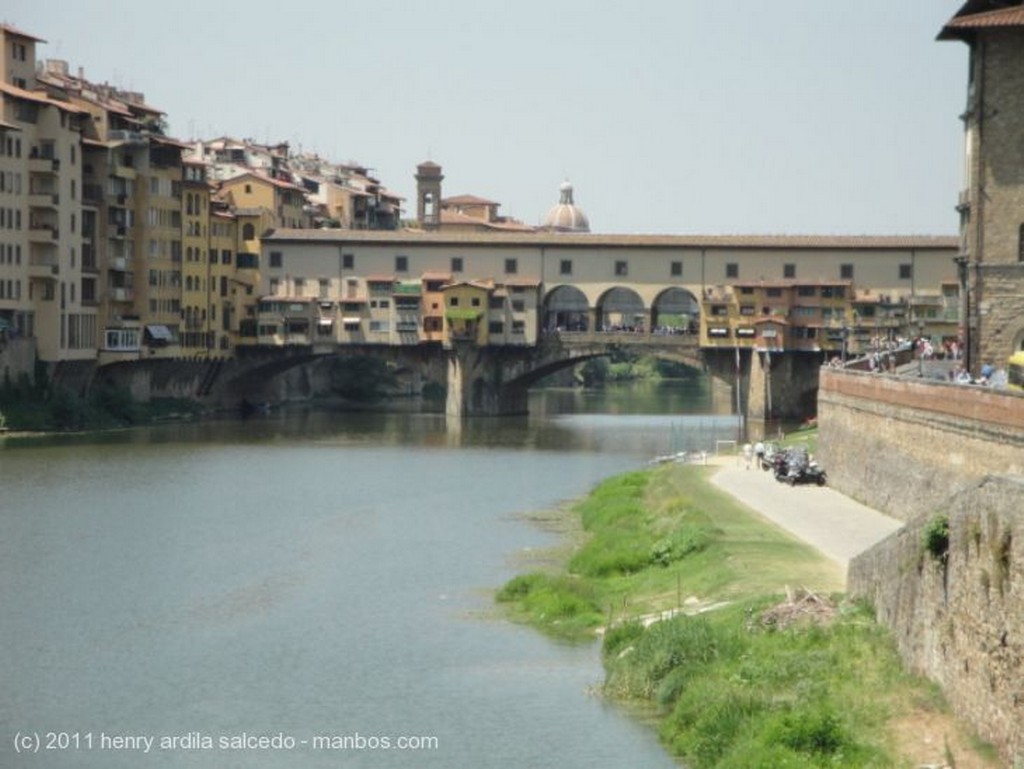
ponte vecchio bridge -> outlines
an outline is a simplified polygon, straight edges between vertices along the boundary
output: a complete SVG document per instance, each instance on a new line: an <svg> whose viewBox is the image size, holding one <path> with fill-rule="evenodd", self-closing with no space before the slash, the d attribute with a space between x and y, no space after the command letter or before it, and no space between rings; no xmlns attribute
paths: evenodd
<svg viewBox="0 0 1024 769"><path fill-rule="evenodd" d="M815 370L826 355L878 334L919 333L942 337L956 334L959 287L955 266L956 240L938 237L694 236L643 236L542 233L454 233L410 231L277 230L261 239L261 297L253 340L262 348L306 346L334 354L372 348L440 349L448 359L448 414L509 413L525 410L525 388L547 373L619 346L642 347L707 367L736 382L738 353L748 377L747 411L763 411L763 390L783 383L771 373L789 358L809 357Z"/></svg>

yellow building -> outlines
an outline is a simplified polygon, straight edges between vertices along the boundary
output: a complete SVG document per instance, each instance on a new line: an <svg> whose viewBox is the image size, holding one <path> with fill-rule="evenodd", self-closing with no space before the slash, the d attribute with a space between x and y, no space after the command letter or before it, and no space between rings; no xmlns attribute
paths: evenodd
<svg viewBox="0 0 1024 769"><path fill-rule="evenodd" d="M87 115L73 104L52 97L36 89L36 44L43 41L7 25L0 25L3 54L0 64L0 240L0 325L5 335L33 339L38 359L48 362L95 359L97 341L97 322L94 298L94 275L83 227L93 224L83 219L81 175L83 160L80 135Z"/></svg>
<svg viewBox="0 0 1024 769"><path fill-rule="evenodd" d="M489 328L487 316L491 296L495 290L494 283L487 281L461 281L443 286L445 331L444 338L446 346L459 342L469 342L482 346L489 344Z"/></svg>
<svg viewBox="0 0 1024 769"><path fill-rule="evenodd" d="M232 305L227 332L229 337L229 345L232 350L239 345L256 343L258 294L260 279L260 237L273 227L273 213L263 208L236 208L232 210L236 223L236 247L235 268L230 286Z"/></svg>
<svg viewBox="0 0 1024 769"><path fill-rule="evenodd" d="M305 194L303 189L289 182L271 177L256 171L250 171L222 182L218 198L237 208L250 209L262 209L272 212L274 227L304 228L308 226L308 218L305 212Z"/></svg>
<svg viewBox="0 0 1024 769"><path fill-rule="evenodd" d="M212 328L210 294L212 284L210 242L212 236L211 229L210 204L211 189L207 179L207 167L204 162L186 158L183 162L183 191L182 200L183 248L184 260L182 266L182 322L180 336L182 354L186 356L212 357L217 349L217 343Z"/></svg>

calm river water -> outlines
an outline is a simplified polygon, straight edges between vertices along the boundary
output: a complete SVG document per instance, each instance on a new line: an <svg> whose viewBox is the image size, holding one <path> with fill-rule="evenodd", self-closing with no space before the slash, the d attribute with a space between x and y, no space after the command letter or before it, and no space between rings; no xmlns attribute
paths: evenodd
<svg viewBox="0 0 1024 769"><path fill-rule="evenodd" d="M459 431L446 430L443 418L427 415L340 415L293 411L251 421L171 425L112 434L0 442L0 767L246 767L672 767L652 730L587 691L602 678L597 647L559 645L530 629L503 621L493 611L493 591L517 571L516 555L553 540L521 516L581 495L602 478L640 466L657 453L713 446L716 438L735 438L736 424L701 381L593 394L551 391L533 397L530 418L470 421Z"/></svg>

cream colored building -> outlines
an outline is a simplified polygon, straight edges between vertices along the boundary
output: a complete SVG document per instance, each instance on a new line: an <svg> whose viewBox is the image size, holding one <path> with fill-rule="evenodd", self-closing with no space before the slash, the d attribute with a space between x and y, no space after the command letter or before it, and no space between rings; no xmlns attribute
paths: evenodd
<svg viewBox="0 0 1024 769"><path fill-rule="evenodd" d="M3 54L0 64L0 226L0 325L6 335L34 338L38 359L48 362L95 359L97 342L97 316L93 292L83 286L93 279L87 240L83 240L82 168L83 160L80 136L86 114L73 104L52 98L36 89L36 44L44 41L8 25L0 25Z"/></svg>
<svg viewBox="0 0 1024 769"><path fill-rule="evenodd" d="M510 315L504 317L506 330L523 321L525 335L503 342L533 344L543 331L565 330L597 332L624 329L651 334L677 327L681 316L696 322L712 301L741 310L741 291L758 286L792 286L792 306L809 308L826 341L826 327L867 334L876 326L915 332L923 320L926 333L942 337L955 332L955 264L955 238L882 237L631 236L548 233L505 234L422 232L362 233L316 230L278 230L264 238L262 296L294 296L296 283L306 286L326 281L332 301L342 298L346 282L359 287L359 301L370 296L362 287L367 276L383 276L396 282L422 282L424 300L436 293L427 290L428 279L448 275L445 285L486 281L507 292ZM797 286L844 286L842 298L798 296ZM751 306L752 321L779 313L762 300ZM420 339L431 338L425 322L434 300L421 301ZM734 334L727 339L705 339L707 345L737 346ZM927 307L942 308L943 317L923 317ZM828 341L816 347L832 349Z"/></svg>

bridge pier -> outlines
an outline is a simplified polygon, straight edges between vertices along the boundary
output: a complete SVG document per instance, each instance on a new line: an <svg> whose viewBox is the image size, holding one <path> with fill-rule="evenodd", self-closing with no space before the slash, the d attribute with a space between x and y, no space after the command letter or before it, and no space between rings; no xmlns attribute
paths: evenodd
<svg viewBox="0 0 1024 769"><path fill-rule="evenodd" d="M514 381L532 354L532 350L525 350L525 355L479 347L472 343L453 343L451 349L445 350L447 373L446 418L459 419L472 416L500 416L526 414L528 410L528 383Z"/></svg>

